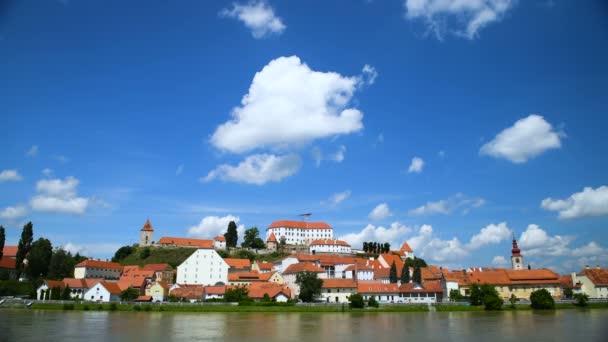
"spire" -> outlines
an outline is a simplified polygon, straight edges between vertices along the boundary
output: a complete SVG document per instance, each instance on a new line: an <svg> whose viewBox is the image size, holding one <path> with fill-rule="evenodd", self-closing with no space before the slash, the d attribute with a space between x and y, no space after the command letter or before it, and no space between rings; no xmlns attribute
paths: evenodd
<svg viewBox="0 0 608 342"><path fill-rule="evenodd" d="M142 231L154 231L154 230L149 219L147 219L144 225L141 230Z"/></svg>
<svg viewBox="0 0 608 342"><path fill-rule="evenodd" d="M520 252L522 251L518 248L517 242L513 233L512 246L513 244L512 252L512 256L521 256Z"/></svg>

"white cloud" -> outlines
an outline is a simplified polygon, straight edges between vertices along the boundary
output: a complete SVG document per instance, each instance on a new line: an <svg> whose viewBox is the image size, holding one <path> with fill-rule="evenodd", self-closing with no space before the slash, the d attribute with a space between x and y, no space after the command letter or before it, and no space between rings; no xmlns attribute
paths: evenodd
<svg viewBox="0 0 608 342"><path fill-rule="evenodd" d="M501 242L509 239L512 233L505 222L497 224L490 224L483 228L482 228L480 232L472 237L467 247L470 249L477 249L489 244L497 244Z"/></svg>
<svg viewBox="0 0 608 342"><path fill-rule="evenodd" d="M370 85L374 84L378 74L376 70L373 66L367 64L363 66L362 73L362 78L364 83Z"/></svg>
<svg viewBox="0 0 608 342"><path fill-rule="evenodd" d="M80 181L70 175L63 180L59 179L43 179L38 181L36 187L39 194L33 197L30 201L30 205L33 210L40 211L62 213L83 214L89 205L89 198L77 197L77 187Z"/></svg>
<svg viewBox="0 0 608 342"><path fill-rule="evenodd" d="M177 168L175 173L177 177L178 176L181 175L183 171L184 168L184 164L179 164Z"/></svg>
<svg viewBox="0 0 608 342"><path fill-rule="evenodd" d="M483 145L480 150L480 154L491 156L497 158L504 158L514 163L524 163L550 149L560 148L563 134L555 131L552 126L539 115L533 114L525 118L519 120L512 126L503 130L491 141Z"/></svg>
<svg viewBox="0 0 608 342"><path fill-rule="evenodd" d="M594 241L590 242L586 245L572 250L572 255L576 257L588 257L593 256L606 255L608 252L606 249L602 248L599 244Z"/></svg>
<svg viewBox="0 0 608 342"><path fill-rule="evenodd" d="M599 216L608 215L608 186L602 186L595 189L589 187L585 187L582 192L575 193L566 199L560 199L546 198L541 203L541 207L546 210L559 212L559 218L564 219L571 219L585 217Z"/></svg>
<svg viewBox="0 0 608 342"><path fill-rule="evenodd" d="M321 204L329 203L329 205L334 206L338 205L339 204L345 200L350 197L351 193L350 189L345 191L333 194L330 198L326 201L321 202Z"/></svg>
<svg viewBox="0 0 608 342"><path fill-rule="evenodd" d="M19 218L25 216L27 212L27 208L26 207L21 205L17 205L12 207L10 206L0 210L0 218L3 219L11 221Z"/></svg>
<svg viewBox="0 0 608 342"><path fill-rule="evenodd" d="M461 208L463 214L467 214L471 209L483 206L487 202L482 198L470 198L461 193L458 193L446 199L435 201L430 201L423 205L409 211L409 214L413 216L433 215L440 214L447 215Z"/></svg>
<svg viewBox="0 0 608 342"><path fill-rule="evenodd" d="M478 35L480 30L491 23L500 21L504 16L515 4L516 0L404 0L404 4L407 19L419 19L425 21L430 32L434 33L438 40L442 40L447 31L448 32L470 39L475 39ZM457 28L451 28L452 25Z"/></svg>
<svg viewBox="0 0 608 342"><path fill-rule="evenodd" d="M324 155L320 148L315 146L311 151L311 153L317 167L319 167L323 160L333 161L338 163L342 162L345 158L346 147L344 145L340 145L335 153L331 153Z"/></svg>
<svg viewBox="0 0 608 342"><path fill-rule="evenodd" d="M521 235L518 241L520 247L525 255L538 255L561 256L568 255L571 253L569 245L575 238L571 236L563 236L559 235L551 236L543 229L539 226L535 224L530 224L527 228Z"/></svg>
<svg viewBox="0 0 608 342"><path fill-rule="evenodd" d="M411 163L408 169L408 173L421 173L425 164L423 159L418 157L413 157Z"/></svg>
<svg viewBox="0 0 608 342"><path fill-rule="evenodd" d="M380 203L382 204L378 204L369 214L368 217L373 220L383 220L387 218L392 215L392 214L389 207L387 203Z"/></svg>
<svg viewBox="0 0 608 342"><path fill-rule="evenodd" d="M280 156L269 154L257 154L249 156L244 160L235 166L224 164L220 165L215 169L209 172L207 176L200 180L204 182L208 182L217 179L225 181L262 185L268 182L278 182L294 174L299 170L301 163L299 156L292 154Z"/></svg>
<svg viewBox="0 0 608 342"><path fill-rule="evenodd" d="M63 249L69 252L74 255L74 254L78 253L82 256L86 256L92 258L106 259L110 259L115 253L122 245L117 243L93 243L77 244L70 242L63 245Z"/></svg>
<svg viewBox="0 0 608 342"><path fill-rule="evenodd" d="M469 255L469 253L456 236L449 240L443 240L434 236L432 226L428 225L424 225L419 228L417 235L410 237L407 241L410 246L418 256L436 262L444 262L448 260L452 261L459 258Z"/></svg>
<svg viewBox="0 0 608 342"><path fill-rule="evenodd" d="M41 172L44 176L49 177L51 177L53 173L53 170L49 168L46 168L41 171Z"/></svg>
<svg viewBox="0 0 608 342"><path fill-rule="evenodd" d="M353 108L347 108L361 81L359 77L346 77L334 72L325 72L313 71L296 56L282 57L273 60L255 75L248 92L243 98L240 106L233 109L232 119L218 126L209 141L217 148L235 153L243 153L254 149L267 147L281 149L304 144L316 139L358 132L363 128L363 112Z"/></svg>
<svg viewBox="0 0 608 342"><path fill-rule="evenodd" d="M3 170L0 174L0 182L14 182L22 180L22 177L17 170L13 169L8 169L10 170Z"/></svg>
<svg viewBox="0 0 608 342"><path fill-rule="evenodd" d="M496 267L503 267L508 265L509 263L504 256L495 256L492 261L492 265Z"/></svg>
<svg viewBox="0 0 608 342"><path fill-rule="evenodd" d="M245 229L243 224L239 224L240 220L239 216L227 215L222 217L218 216L207 216L202 219L199 224L188 228L188 236L211 239L219 235L223 235L227 230L228 225L230 221L234 221L237 225L237 232L240 242L244 237L244 233Z"/></svg>
<svg viewBox="0 0 608 342"><path fill-rule="evenodd" d="M37 156L39 151L39 147L36 145L32 145L29 150L26 152L26 156L31 157L35 157Z"/></svg>
<svg viewBox="0 0 608 342"><path fill-rule="evenodd" d="M281 19L275 15L273 8L264 1L256 1L252 0L245 4L234 3L232 9L224 9L220 12L220 16L224 17L235 18L239 20L249 29L250 29L254 38L259 39L264 38L273 34L281 34L286 28Z"/></svg>
<svg viewBox="0 0 608 342"><path fill-rule="evenodd" d="M427 202L426 204L414 209L410 210L409 213L410 215L419 216L426 215L443 214L447 214L451 211L448 207L448 200L440 200L435 202Z"/></svg>
<svg viewBox="0 0 608 342"><path fill-rule="evenodd" d="M399 247L405 240L406 235L413 230L409 227L403 225L398 222L394 222L387 228L380 226L376 226L369 224L359 232L346 234L338 238L347 242L356 248L361 248L364 241L389 242L393 249Z"/></svg>

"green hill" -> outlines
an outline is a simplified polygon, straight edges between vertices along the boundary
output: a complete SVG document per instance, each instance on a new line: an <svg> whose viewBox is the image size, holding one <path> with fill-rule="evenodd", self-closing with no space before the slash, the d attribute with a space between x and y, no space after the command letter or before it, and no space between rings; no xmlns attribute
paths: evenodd
<svg viewBox="0 0 608 342"><path fill-rule="evenodd" d="M166 263L170 264L174 269L197 250L194 248L173 248L151 247L143 248L137 247L133 247L133 252L129 255L120 260L116 261L124 266L131 265L137 265L142 266L146 264ZM149 256L148 254L145 250L149 250Z"/></svg>

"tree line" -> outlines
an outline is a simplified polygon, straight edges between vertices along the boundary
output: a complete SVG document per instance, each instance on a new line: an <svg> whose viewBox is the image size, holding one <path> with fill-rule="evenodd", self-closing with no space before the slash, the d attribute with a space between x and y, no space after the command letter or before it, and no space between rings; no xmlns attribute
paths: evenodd
<svg viewBox="0 0 608 342"><path fill-rule="evenodd" d="M363 242L363 251L367 253L381 254L390 252L390 244L387 242L383 243L373 242Z"/></svg>

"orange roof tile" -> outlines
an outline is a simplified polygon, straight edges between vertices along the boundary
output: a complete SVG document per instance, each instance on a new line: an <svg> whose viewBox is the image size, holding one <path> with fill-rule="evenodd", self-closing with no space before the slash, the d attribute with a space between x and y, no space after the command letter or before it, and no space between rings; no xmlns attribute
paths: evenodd
<svg viewBox="0 0 608 342"><path fill-rule="evenodd" d="M87 288L86 283L84 279L66 278L65 278L61 281L67 286L68 286L73 289L76 288L76 289L83 288Z"/></svg>
<svg viewBox="0 0 608 342"><path fill-rule="evenodd" d="M99 268L116 269L121 270L124 268L120 264L112 262L96 260L92 259L88 259L81 262L74 267L88 267Z"/></svg>
<svg viewBox="0 0 608 342"><path fill-rule="evenodd" d="M565 289L573 289L574 287L573 281L571 275L562 275L560 278L560 283L562 288Z"/></svg>
<svg viewBox="0 0 608 342"><path fill-rule="evenodd" d="M271 233L268 238L267 241L268 242L278 242L274 233Z"/></svg>
<svg viewBox="0 0 608 342"><path fill-rule="evenodd" d="M241 281L247 281L251 282L256 281L262 281L261 277L263 274L256 271L250 271L252 272L247 272L229 273L228 276L228 280L232 282Z"/></svg>
<svg viewBox="0 0 608 342"><path fill-rule="evenodd" d="M215 237L214 240L217 241L221 242L225 242L226 240L224 236L219 235Z"/></svg>
<svg viewBox="0 0 608 342"><path fill-rule="evenodd" d="M413 252L413 251L407 242L404 242L401 247L400 250L400 252L411 252L409 253Z"/></svg>
<svg viewBox="0 0 608 342"><path fill-rule="evenodd" d="M334 279L323 279L323 283L322 288L357 288L357 285L355 281L356 280L350 279L332 278Z"/></svg>
<svg viewBox="0 0 608 342"><path fill-rule="evenodd" d="M293 274L303 272L308 272L323 273L326 271L325 270L310 263L306 262L298 262L300 263L293 264L287 267L287 269L282 273L285 274Z"/></svg>
<svg viewBox="0 0 608 342"><path fill-rule="evenodd" d="M395 263L397 270L398 274L400 274L401 270L403 267L404 263L402 259L397 255L390 253L384 253L379 256L379 258L381 258L385 260L388 265L388 267L391 267L392 263Z"/></svg>
<svg viewBox="0 0 608 342"><path fill-rule="evenodd" d="M352 257L336 255L321 254L323 255L318 255L318 259L323 266L340 265L354 264L355 262L364 263L366 259L359 259Z"/></svg>
<svg viewBox="0 0 608 342"><path fill-rule="evenodd" d="M163 245L172 245L184 247L195 247L205 249L209 249L213 248L213 240L197 239L186 238L170 237L162 237L158 242L158 244Z"/></svg>
<svg viewBox="0 0 608 342"><path fill-rule="evenodd" d="M267 293L270 298L274 298L281 294L285 295L287 297L291 297L291 290L284 285L268 282L259 282L257 283L253 283L248 286L248 294L250 298L257 299L261 299L265 296L263 295Z"/></svg>
<svg viewBox="0 0 608 342"><path fill-rule="evenodd" d="M355 271L353 270L362 271L372 271L373 269L373 268L364 264L361 264L357 263L357 265L350 265L345 268L344 271Z"/></svg>
<svg viewBox="0 0 608 342"><path fill-rule="evenodd" d="M256 262L257 265L260 270L271 270L274 268L274 264L269 262Z"/></svg>
<svg viewBox="0 0 608 342"><path fill-rule="evenodd" d="M229 258L224 258L224 261L231 267L229 268L244 269L250 269L251 267L251 262L249 259Z"/></svg>
<svg viewBox="0 0 608 342"><path fill-rule="evenodd" d="M182 287L173 289L169 294L179 298L194 299L202 299L203 292L205 288L201 285L182 286L180 285Z"/></svg>
<svg viewBox="0 0 608 342"><path fill-rule="evenodd" d="M425 267L421 268L421 277L423 281L434 280L439 280L442 278L443 272L436 266L427 266L429 267Z"/></svg>
<svg viewBox="0 0 608 342"><path fill-rule="evenodd" d="M12 269L16 269L16 259L11 258L7 257L4 257L0 258L0 268Z"/></svg>
<svg viewBox="0 0 608 342"><path fill-rule="evenodd" d="M318 239L313 241L308 245L312 246L319 245L334 245L338 246L351 247L347 242L341 240L331 239Z"/></svg>
<svg viewBox="0 0 608 342"><path fill-rule="evenodd" d="M14 258L16 257L18 246L4 246L2 251L3 257Z"/></svg>
<svg viewBox="0 0 608 342"><path fill-rule="evenodd" d="M62 289L66 287L65 286L64 282L60 281L49 280L45 280L44 282L49 288L53 288L57 287Z"/></svg>
<svg viewBox="0 0 608 342"><path fill-rule="evenodd" d="M438 293L443 292L440 281L428 281L421 285L414 283L410 283L402 284L399 288L401 292L406 293ZM421 286L421 289L416 287Z"/></svg>
<svg viewBox="0 0 608 342"><path fill-rule="evenodd" d="M548 269L533 269L531 270L504 270L511 281L519 283L523 281L525 282L542 283L559 283L560 279L560 275Z"/></svg>
<svg viewBox="0 0 608 342"><path fill-rule="evenodd" d="M226 286L205 286L204 289L204 293L208 295L223 295L225 294Z"/></svg>
<svg viewBox="0 0 608 342"><path fill-rule="evenodd" d="M311 229L333 229L327 223L323 222L313 222L301 221L283 220L272 222L268 229L273 228L285 227L288 228Z"/></svg>
<svg viewBox="0 0 608 342"><path fill-rule="evenodd" d="M144 265L143 269L145 270L157 272L168 271L174 270L173 269L169 264L165 263L162 263L158 264L150 264Z"/></svg>
<svg viewBox="0 0 608 342"><path fill-rule="evenodd" d="M148 218L145 223L141 230L142 231L154 231L154 230Z"/></svg>
<svg viewBox="0 0 608 342"><path fill-rule="evenodd" d="M596 286L601 285L608 285L608 270L606 269L586 269L579 273L579 275L586 275Z"/></svg>
<svg viewBox="0 0 608 342"><path fill-rule="evenodd" d="M368 281L359 281L357 285L357 293L396 293L400 292L398 284L394 283L385 284L380 282Z"/></svg>
<svg viewBox="0 0 608 342"><path fill-rule="evenodd" d="M94 286L98 283L104 280L101 278L84 278L83 280L86 288L90 288Z"/></svg>
<svg viewBox="0 0 608 342"><path fill-rule="evenodd" d="M119 295L122 291L122 290L118 285L117 283L111 282L101 281L102 285L112 294Z"/></svg>
<svg viewBox="0 0 608 342"><path fill-rule="evenodd" d="M137 302L148 302L152 301L152 296L148 296L142 295L144 296L139 296L134 300Z"/></svg>
<svg viewBox="0 0 608 342"><path fill-rule="evenodd" d="M123 273L118 282L122 284L120 285L129 287L140 288L144 285L145 280L154 277L154 271L148 270L132 270L127 273Z"/></svg>

